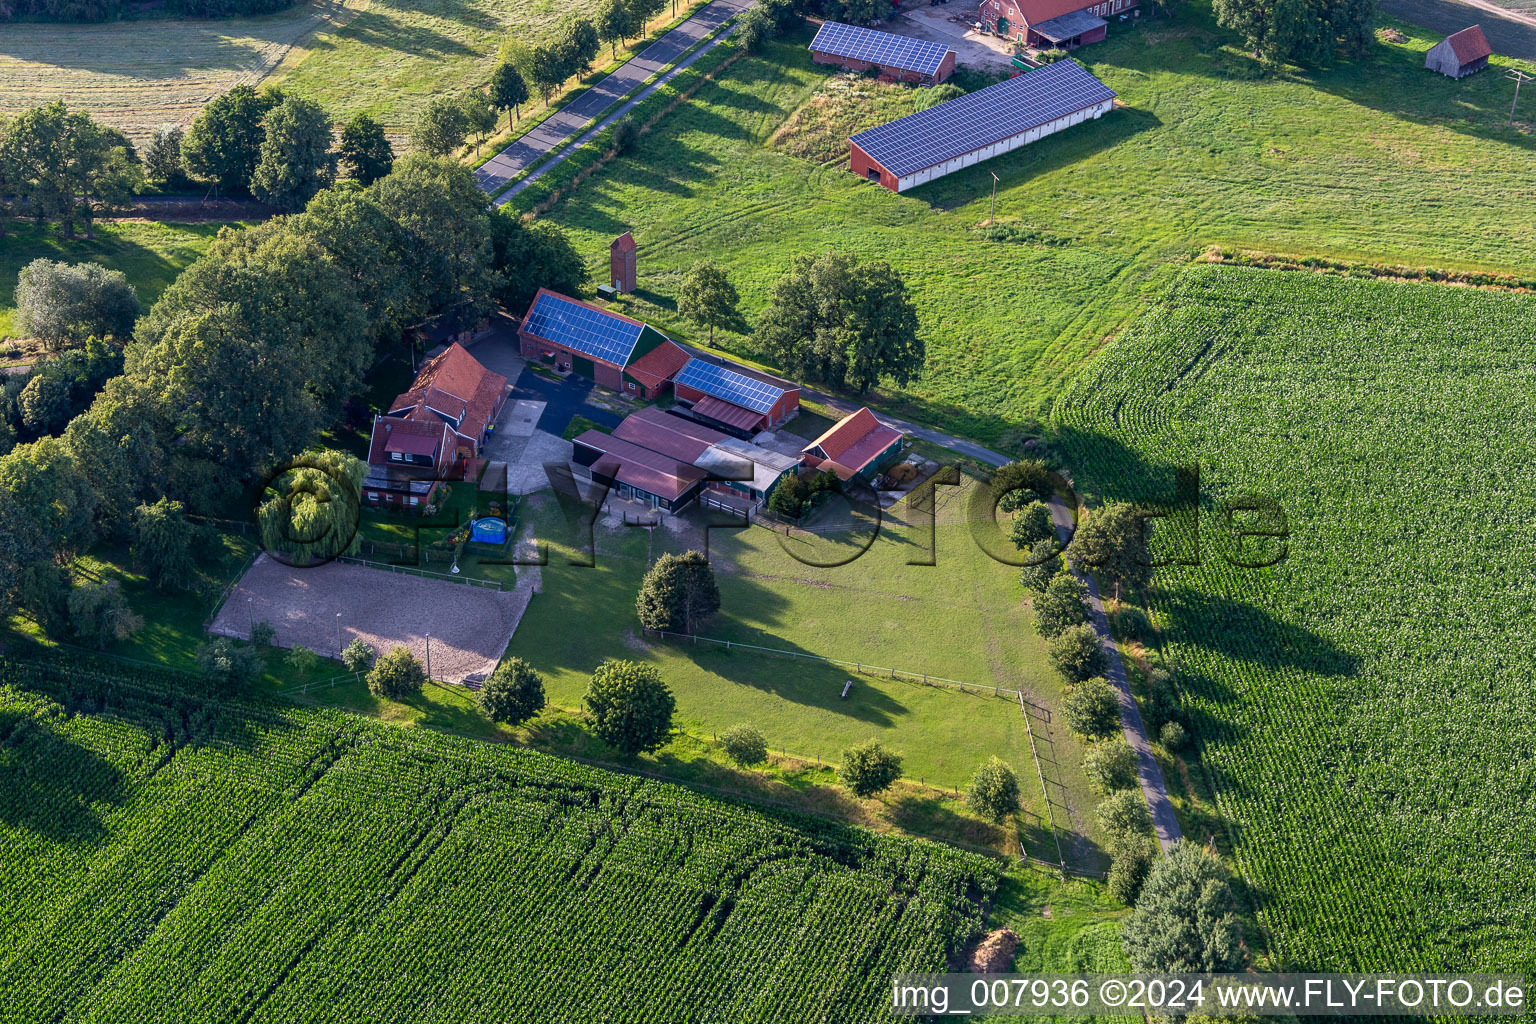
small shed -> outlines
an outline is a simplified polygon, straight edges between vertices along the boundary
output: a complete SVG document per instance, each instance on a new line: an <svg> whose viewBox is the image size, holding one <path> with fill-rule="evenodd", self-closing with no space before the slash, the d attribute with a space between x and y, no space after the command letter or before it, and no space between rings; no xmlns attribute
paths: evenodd
<svg viewBox="0 0 1536 1024"><path fill-rule="evenodd" d="M1428 51L1425 62L1425 67L1453 78L1458 79L1487 68L1492 51L1480 25L1473 25L1447 37Z"/></svg>

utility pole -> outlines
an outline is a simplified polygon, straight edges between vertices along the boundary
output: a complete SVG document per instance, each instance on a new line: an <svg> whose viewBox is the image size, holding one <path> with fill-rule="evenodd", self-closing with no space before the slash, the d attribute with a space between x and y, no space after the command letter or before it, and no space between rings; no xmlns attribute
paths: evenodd
<svg viewBox="0 0 1536 1024"><path fill-rule="evenodd" d="M998 181L998 177L995 172L989 172L993 178L993 185L991 202L991 206L989 214L989 223L995 222L995 209L996 189Z"/></svg>
<svg viewBox="0 0 1536 1024"><path fill-rule="evenodd" d="M1509 123L1512 127L1521 84L1525 81L1536 80L1536 78L1517 69L1512 69L1507 72L1506 77L1516 82L1515 92L1510 114Z"/></svg>
<svg viewBox="0 0 1536 1024"><path fill-rule="evenodd" d="M430 651L430 633L425 633L426 675L428 681L432 678L431 674Z"/></svg>
<svg viewBox="0 0 1536 1024"><path fill-rule="evenodd" d="M341 632L341 612L336 613L336 638L338 653L338 657L342 653Z"/></svg>

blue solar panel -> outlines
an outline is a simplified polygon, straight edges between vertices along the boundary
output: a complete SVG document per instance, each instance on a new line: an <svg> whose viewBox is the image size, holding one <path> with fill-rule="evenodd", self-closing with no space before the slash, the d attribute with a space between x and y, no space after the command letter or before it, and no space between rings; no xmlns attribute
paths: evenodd
<svg viewBox="0 0 1536 1024"><path fill-rule="evenodd" d="M850 140L892 174L900 178L1014 136L1115 97L1115 93L1072 59L1064 59L970 94L949 101L853 136Z"/></svg>
<svg viewBox="0 0 1536 1024"><path fill-rule="evenodd" d="M936 74L949 48L940 43L829 21L822 25L810 47L813 52L821 52L887 67L894 67L930 76Z"/></svg>
<svg viewBox="0 0 1536 1024"><path fill-rule="evenodd" d="M626 366L644 326L631 322L554 294L541 294L526 319L522 329L532 334L621 367Z"/></svg>
<svg viewBox="0 0 1536 1024"><path fill-rule="evenodd" d="M782 389L730 369L692 357L674 379L676 383L691 387L735 405L760 413L768 413L784 393Z"/></svg>

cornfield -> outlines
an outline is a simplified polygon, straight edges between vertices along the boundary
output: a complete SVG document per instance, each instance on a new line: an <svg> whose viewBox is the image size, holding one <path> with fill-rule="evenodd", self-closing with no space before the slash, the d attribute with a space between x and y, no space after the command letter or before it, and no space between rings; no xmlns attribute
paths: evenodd
<svg viewBox="0 0 1536 1024"><path fill-rule="evenodd" d="M991 862L949 849L707 798L674 786L608 773L528 751L379 725L340 714L242 704L189 691L190 682L150 671L30 661L0 668L0 1020L47 1021L612 1021L877 1019L892 971L939 969L978 928L998 881Z"/></svg>
<svg viewBox="0 0 1536 1024"><path fill-rule="evenodd" d="M1156 529L1159 552L1198 563L1158 568L1151 604L1237 859L1281 966L1335 970L1536 969L1536 623L1536 490L1529 463L1536 446L1536 295L1228 267L1187 270L1160 305L1116 343L1056 406L1054 417L1067 459L1095 497L1170 506L1177 466L1200 467L1199 517L1185 507ZM1286 515L1285 559L1266 569L1241 568L1228 560L1235 544L1223 507L1252 497L1277 503Z"/></svg>

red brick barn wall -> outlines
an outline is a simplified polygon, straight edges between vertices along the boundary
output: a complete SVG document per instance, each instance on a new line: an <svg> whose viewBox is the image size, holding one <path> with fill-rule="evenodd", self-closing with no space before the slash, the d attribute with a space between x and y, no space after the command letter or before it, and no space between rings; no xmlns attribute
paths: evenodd
<svg viewBox="0 0 1536 1024"><path fill-rule="evenodd" d="M545 340L526 332L520 331L521 349L523 356L528 359L541 361L545 351L553 351L557 353L557 363L574 365L574 358L579 357L589 359L594 363L594 373L596 382L612 390L624 391L622 369L612 364L598 360L559 344Z"/></svg>
<svg viewBox="0 0 1536 1024"><path fill-rule="evenodd" d="M799 391L796 389L786 390L768 414L769 427L775 427L782 423L799 408Z"/></svg>
<svg viewBox="0 0 1536 1024"><path fill-rule="evenodd" d="M851 71L863 72L875 67L871 63L852 58L845 57L822 51L813 51L813 63L837 65Z"/></svg>
<svg viewBox="0 0 1536 1024"><path fill-rule="evenodd" d="M861 177L871 181L877 180L871 177L868 172L873 169L879 172L878 182L883 186L893 191L897 190L897 178L878 164L856 144L850 143L850 169Z"/></svg>
<svg viewBox="0 0 1536 1024"><path fill-rule="evenodd" d="M704 397L704 393L695 388L680 383L674 382L674 394L677 399L690 402L696 402Z"/></svg>
<svg viewBox="0 0 1536 1024"><path fill-rule="evenodd" d="M956 57L955 52L951 51L946 54L933 78L934 84L939 84L945 81L953 72L955 68Z"/></svg>

